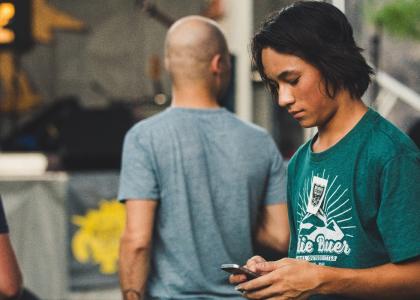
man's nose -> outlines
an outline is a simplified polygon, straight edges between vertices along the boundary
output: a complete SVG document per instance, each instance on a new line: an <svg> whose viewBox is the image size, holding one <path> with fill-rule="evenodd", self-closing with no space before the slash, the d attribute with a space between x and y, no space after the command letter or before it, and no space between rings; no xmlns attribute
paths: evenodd
<svg viewBox="0 0 420 300"><path fill-rule="evenodd" d="M282 86L284 87L280 87L278 93L278 102L279 106L284 107L286 107L291 104L295 101L290 88L286 86Z"/></svg>

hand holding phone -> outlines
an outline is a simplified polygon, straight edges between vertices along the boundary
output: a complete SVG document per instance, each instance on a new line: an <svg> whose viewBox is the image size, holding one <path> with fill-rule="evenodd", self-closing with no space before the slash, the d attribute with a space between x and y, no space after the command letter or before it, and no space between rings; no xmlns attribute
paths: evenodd
<svg viewBox="0 0 420 300"><path fill-rule="evenodd" d="M260 276L261 275L254 272L253 272L245 267L240 266L237 264L222 264L221 267L221 269L231 274L237 275L240 274L246 275L247 279L249 280L254 279Z"/></svg>

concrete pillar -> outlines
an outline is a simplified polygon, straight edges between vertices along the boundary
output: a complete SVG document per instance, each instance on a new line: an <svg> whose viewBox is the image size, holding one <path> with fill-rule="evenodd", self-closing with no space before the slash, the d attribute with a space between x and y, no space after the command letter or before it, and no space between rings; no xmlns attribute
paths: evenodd
<svg viewBox="0 0 420 300"><path fill-rule="evenodd" d="M252 121L253 113L253 98L251 76L251 64L249 48L250 40L253 32L253 0L225 0L223 3L225 7L225 18L220 21L220 26L224 29L232 54L235 55L236 61L236 67L235 72L236 76L235 81L235 113L243 120L248 121Z"/></svg>

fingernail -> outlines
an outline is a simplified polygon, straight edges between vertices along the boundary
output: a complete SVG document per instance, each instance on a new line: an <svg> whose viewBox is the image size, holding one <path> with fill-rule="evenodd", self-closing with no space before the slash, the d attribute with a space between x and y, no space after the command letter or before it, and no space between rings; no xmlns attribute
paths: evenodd
<svg viewBox="0 0 420 300"><path fill-rule="evenodd" d="M239 285L235 287L235 291L236 290L242 293L243 291L244 293L244 290L241 285Z"/></svg>

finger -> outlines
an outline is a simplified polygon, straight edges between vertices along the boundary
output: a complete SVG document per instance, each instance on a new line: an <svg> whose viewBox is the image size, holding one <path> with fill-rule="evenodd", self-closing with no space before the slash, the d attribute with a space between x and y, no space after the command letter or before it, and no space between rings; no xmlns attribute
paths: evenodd
<svg viewBox="0 0 420 300"><path fill-rule="evenodd" d="M255 266L256 268L256 272L271 272L276 269L278 269L295 264L301 263L304 261L300 261L296 259L288 258L284 258L276 261L267 261L260 263L259 263Z"/></svg>
<svg viewBox="0 0 420 300"><path fill-rule="evenodd" d="M229 282L232 284L238 284L246 281L247 279L246 275L240 274L236 275L230 275L229 278Z"/></svg>
<svg viewBox="0 0 420 300"><path fill-rule="evenodd" d="M264 273L271 272L279 268L280 267L278 263L276 262L261 262L263 263L259 263L254 266L254 272L260 273Z"/></svg>
<svg viewBox="0 0 420 300"><path fill-rule="evenodd" d="M249 259L248 259L247 263L252 262L262 262L266 261L263 257L256 255L258 256L254 256Z"/></svg>
<svg viewBox="0 0 420 300"><path fill-rule="evenodd" d="M266 260L260 256L255 256L251 258L247 261L247 262L245 266L246 267L252 271L256 272L255 271L255 266L260 263L265 262Z"/></svg>
<svg viewBox="0 0 420 300"><path fill-rule="evenodd" d="M278 290L278 287L273 286L275 285L270 285L265 288L259 289L258 290L246 291L243 294L244 296L250 299L283 299L282 297L283 291Z"/></svg>
<svg viewBox="0 0 420 300"><path fill-rule="evenodd" d="M292 258L286 257L284 258L283 258L277 261L279 263L284 264L288 264L298 262L303 260L299 260Z"/></svg>
<svg viewBox="0 0 420 300"><path fill-rule="evenodd" d="M268 286L272 283L272 279L271 278L268 273L268 275L263 275L255 279L254 279L241 283L234 288L240 291L248 291L260 289Z"/></svg>

